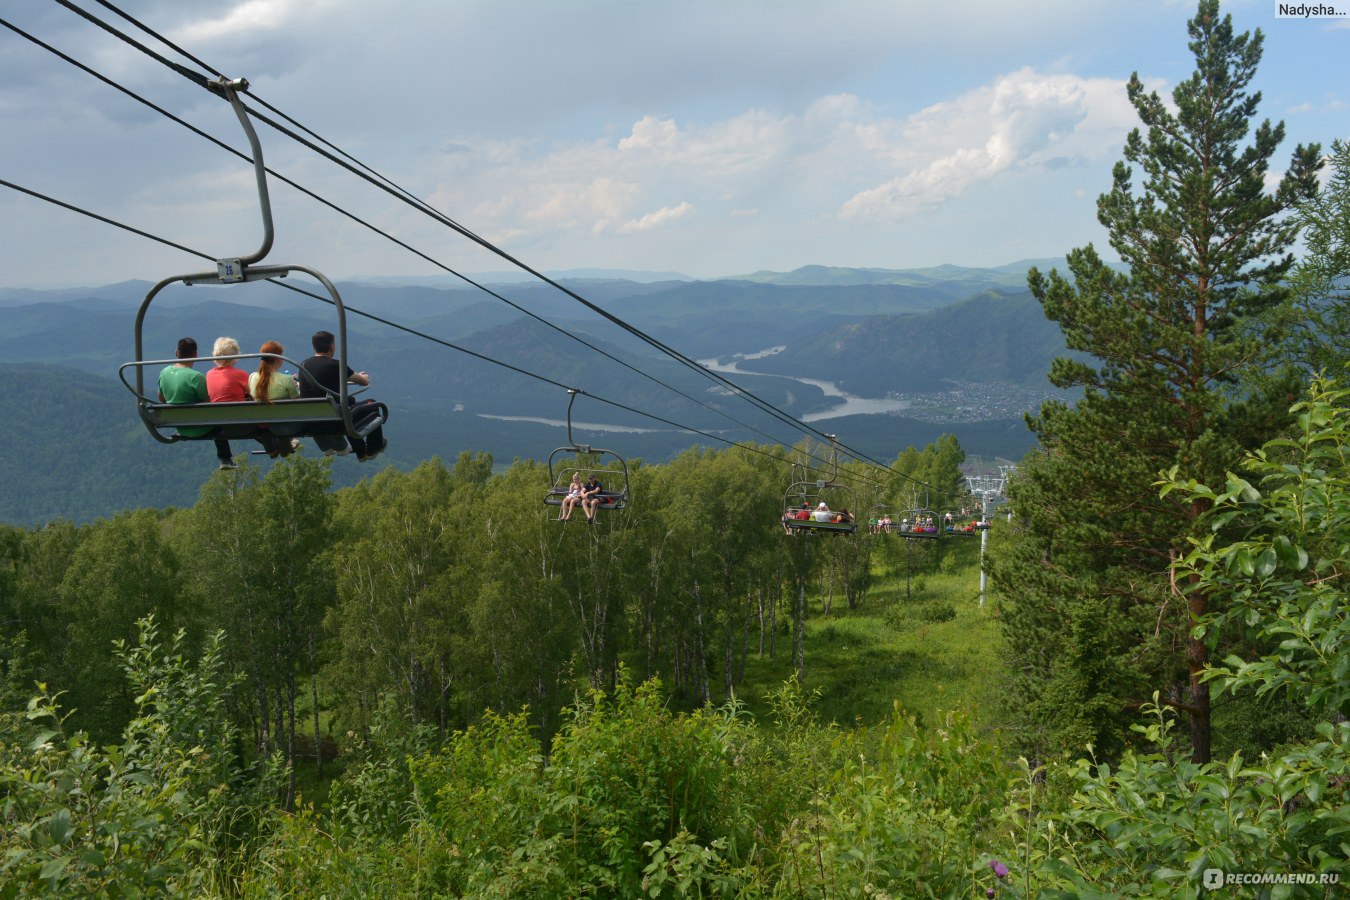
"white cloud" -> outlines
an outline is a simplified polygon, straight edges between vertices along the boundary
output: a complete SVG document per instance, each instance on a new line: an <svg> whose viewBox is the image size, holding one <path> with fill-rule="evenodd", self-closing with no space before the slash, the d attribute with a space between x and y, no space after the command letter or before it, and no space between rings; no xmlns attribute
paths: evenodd
<svg viewBox="0 0 1350 900"><path fill-rule="evenodd" d="M1186 78L1193 64L1183 36L1195 0L1144 0L1126 5L1053 0L1028 5L989 0L926 4L846 0L824 5L776 0L655 0L566 4L407 0L128 0L122 7L228 74L248 77L257 93L490 240L539 266L616 265L718 274L812 261L867 265L1008 259L1014 236L1055 253L1097 234L1092 198L1107 188L1126 130L1137 123L1119 80L1136 68L1152 87ZM228 247L256 240L257 216L247 167L32 47L18 44L1 58L0 167L12 178L162 234ZM18 23L238 147L243 141L226 105L53 4L11 3ZM1270 29L1258 86L1281 107L1312 99L1313 111L1290 116L1290 142L1348 133L1346 93L1335 96L1334 34L1308 22ZM432 255L458 265L480 252L264 128L261 135L270 165ZM423 263L274 183L280 256L364 272L396 271ZM32 201L11 197L1 211L15 279L40 282L48 272L93 266L106 278L103 226L29 227ZM1243 30L1262 24L1247 2L1234 8L1235 25ZM135 253L120 255L120 278L146 274ZM679 53L653 52L652 34Z"/></svg>
<svg viewBox="0 0 1350 900"><path fill-rule="evenodd" d="M888 116L876 106L848 93L815 98L794 115L751 109L713 122L686 121L670 116L644 115L610 138L551 143L443 136L436 146L454 143L461 152L429 154L425 164L440 186L432 192L432 203L481 233L508 234L522 246L556 245L563 233L606 235L670 234L665 227L698 211L705 222L737 220L772 230L788 217L809 224L811 230L897 221L940 206L984 184L1028 170L1052 170L1114 158L1135 118L1120 81L1022 69L905 117Z"/></svg>
<svg viewBox="0 0 1350 900"><path fill-rule="evenodd" d="M878 158L888 160L899 174L855 193L840 206L839 215L843 220L869 222L896 221L934 208L969 191L974 186L1014 170L1077 156L1092 158L1117 149L1135 117L1125 97L1123 82L1107 79L1085 79L1070 75L1045 75L1024 68L956 98L924 109L896 128L874 129L870 149Z"/></svg>
<svg viewBox="0 0 1350 900"><path fill-rule="evenodd" d="M302 14L314 14L325 6L331 6L331 0L247 0L237 4L218 17L189 23L174 30L172 36L176 42L188 46L205 42L256 37L258 31L276 31Z"/></svg>
<svg viewBox="0 0 1350 900"><path fill-rule="evenodd" d="M634 125L629 135L618 142L618 149L622 151L631 151L650 150L662 146L669 146L678 136L678 128L672 119L657 120L650 116L645 116Z"/></svg>
<svg viewBox="0 0 1350 900"><path fill-rule="evenodd" d="M628 221L618 228L619 233L628 234L646 231L661 227L671 222L685 217L694 211L694 206L686 201L681 203L674 207L664 207L633 220Z"/></svg>

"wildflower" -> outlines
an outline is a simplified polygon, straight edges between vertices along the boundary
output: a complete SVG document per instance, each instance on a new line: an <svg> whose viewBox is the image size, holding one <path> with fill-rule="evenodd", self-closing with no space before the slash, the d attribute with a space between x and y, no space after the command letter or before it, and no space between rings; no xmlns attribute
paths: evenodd
<svg viewBox="0 0 1350 900"><path fill-rule="evenodd" d="M986 889L986 896L990 898L995 897L996 893L995 888L991 887Z"/></svg>
<svg viewBox="0 0 1350 900"><path fill-rule="evenodd" d="M996 859L991 859L988 866L999 879L1006 877L1009 871L1006 865Z"/></svg>

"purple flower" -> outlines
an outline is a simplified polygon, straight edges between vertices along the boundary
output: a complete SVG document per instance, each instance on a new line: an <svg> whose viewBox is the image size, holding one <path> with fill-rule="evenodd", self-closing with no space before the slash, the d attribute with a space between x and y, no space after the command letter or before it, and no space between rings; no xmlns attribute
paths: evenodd
<svg viewBox="0 0 1350 900"><path fill-rule="evenodd" d="M1009 871L1006 865L995 859L991 859L988 866L999 879L1006 877Z"/></svg>
<svg viewBox="0 0 1350 900"><path fill-rule="evenodd" d="M986 897L992 898L996 896L996 891L994 887L990 887L986 889Z"/></svg>

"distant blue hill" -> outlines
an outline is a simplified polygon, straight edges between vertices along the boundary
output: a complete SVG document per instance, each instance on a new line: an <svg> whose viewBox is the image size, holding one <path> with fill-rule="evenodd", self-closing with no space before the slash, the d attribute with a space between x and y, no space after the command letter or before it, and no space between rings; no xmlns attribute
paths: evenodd
<svg viewBox="0 0 1350 900"><path fill-rule="evenodd" d="M993 287L1025 288L1027 270L1034 266L1044 269L1065 267L1063 258L1020 261L996 267L977 268L944 264L939 266L907 269L853 268L808 265L786 272L762 271L729 279L781 285L810 285L825 286L836 285L887 284L935 288L942 288L947 295L961 294L965 296Z"/></svg>

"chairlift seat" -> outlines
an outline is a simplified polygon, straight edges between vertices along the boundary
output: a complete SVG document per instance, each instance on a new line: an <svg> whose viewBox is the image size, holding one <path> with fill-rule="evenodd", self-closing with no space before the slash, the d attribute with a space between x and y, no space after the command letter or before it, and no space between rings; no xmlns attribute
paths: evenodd
<svg viewBox="0 0 1350 900"><path fill-rule="evenodd" d="M806 520L788 519L783 519L782 524L791 531L824 532L850 534L856 533L856 522L822 522L811 519Z"/></svg>
<svg viewBox="0 0 1350 900"><path fill-rule="evenodd" d="M142 409L148 424L157 429L176 429L202 427L223 429L221 433L190 437L179 434L175 438L184 440L207 439L214 437L252 437L261 425L278 436L307 436L311 434L332 433L333 426L345 432L342 415L332 399L322 397L279 400L269 404L248 401L184 404L144 402ZM378 413L363 420L357 426L358 436L364 437L387 421L387 407L377 403Z"/></svg>
<svg viewBox="0 0 1350 900"><path fill-rule="evenodd" d="M924 530L924 531L907 530L893 526L889 533L897 535L903 538L920 539L935 539L941 536L942 532L937 530L931 531Z"/></svg>
<svg viewBox="0 0 1350 900"><path fill-rule="evenodd" d="M606 509L617 510L624 509L626 505L626 492L602 490L599 495L600 502L596 509ZM550 489L545 499L546 505L561 506L568 492L566 488L555 487Z"/></svg>

